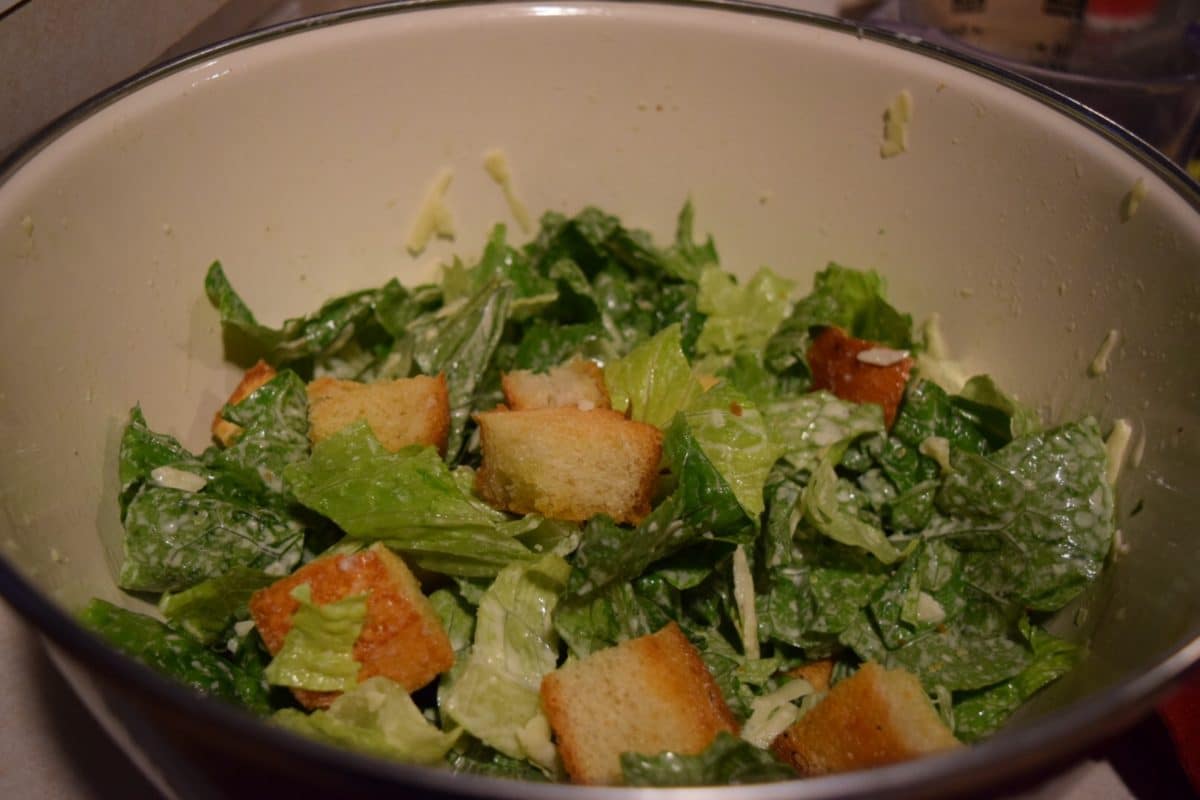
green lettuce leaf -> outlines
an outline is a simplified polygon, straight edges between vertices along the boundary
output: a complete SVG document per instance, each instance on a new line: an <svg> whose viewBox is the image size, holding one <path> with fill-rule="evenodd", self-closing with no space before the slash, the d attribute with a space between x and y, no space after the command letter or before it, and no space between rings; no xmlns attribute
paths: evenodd
<svg viewBox="0 0 1200 800"><path fill-rule="evenodd" d="M354 656L354 646L362 630L366 618L367 598L365 594L346 597L336 601L319 605L312 603L311 588L306 582L292 590L291 595L300 604L292 617L291 626L280 649L266 669L266 677L270 684L319 691L347 691L356 685L360 666Z"/></svg>
<svg viewBox="0 0 1200 800"><path fill-rule="evenodd" d="M885 300L886 288L883 278L873 271L860 271L830 263L825 270L814 275L813 290L796 303L790 315L779 326L767 344L765 360L768 367L776 372L808 376L807 351L811 342L810 329L836 325L852 335L898 349L910 349L913 343L911 316L897 311Z"/></svg>
<svg viewBox="0 0 1200 800"><path fill-rule="evenodd" d="M459 731L443 732L429 722L402 686L384 677L378 676L368 679L336 699L328 709L306 714L295 709L283 709L271 716L274 723L300 734L339 746L382 757L415 764L435 765L442 762L459 736Z"/></svg>
<svg viewBox="0 0 1200 800"><path fill-rule="evenodd" d="M767 268L761 268L744 287L738 285L734 276L714 266L703 269L699 280L698 309L707 316L696 345L698 354L731 356L740 351L758 352L763 350L769 338L788 313L793 282L782 278Z"/></svg>
<svg viewBox="0 0 1200 800"><path fill-rule="evenodd" d="M180 591L208 578L218 577L237 567L253 568L278 576L289 573L300 562L304 541L304 530L297 522L266 507L255 507L229 502L206 494L144 484L127 507L125 515L124 559L118 577L118 585L127 590L142 591Z"/></svg>
<svg viewBox="0 0 1200 800"><path fill-rule="evenodd" d="M994 732L1022 704L1042 688L1073 669L1080 659L1080 648L1026 622L1023 627L1033 654L1030 664L1016 676L1002 683L974 692L964 693L954 705L955 735L966 743L974 742Z"/></svg>
<svg viewBox="0 0 1200 800"><path fill-rule="evenodd" d="M690 755L671 752L649 755L622 753L620 759L625 785L662 787L677 786L709 786L751 784L793 779L797 776L794 770L775 759L773 755L727 732L719 732L706 750L699 754Z"/></svg>
<svg viewBox="0 0 1200 800"><path fill-rule="evenodd" d="M885 564L891 564L900 559L902 554L886 537L881 529L861 519L851 511L847 510L839 495L839 485L835 468L845 452L848 442L844 440L827 450L802 495L801 501L806 519L821 533L842 544L864 549Z"/></svg>
<svg viewBox="0 0 1200 800"><path fill-rule="evenodd" d="M637 594L631 582L606 584L601 588L581 594L565 594L554 612L555 628L574 656L581 658L595 651L624 641L653 633L656 629L646 605ZM575 579L576 574L573 570L571 578Z"/></svg>
<svg viewBox="0 0 1200 800"><path fill-rule="evenodd" d="M750 518L755 519L764 511L763 488L771 468L785 450L772 436L763 413L741 394L730 388L720 385L696 397L684 412L684 417L699 447Z"/></svg>
<svg viewBox="0 0 1200 800"><path fill-rule="evenodd" d="M165 592L158 602L159 610L172 626L182 630L207 646L215 643L233 620L247 617L247 605L252 594L279 579L261 571L244 567L236 567L226 574L208 579L179 593Z"/></svg>
<svg viewBox="0 0 1200 800"><path fill-rule="evenodd" d="M219 310L222 326L228 331L234 331L245 339L273 365L283 365L308 357L322 357L345 346L359 326L374 320L374 304L378 296L376 290L358 291L326 302L318 311L306 316L285 321L280 329L274 329L261 325L227 279L220 262L212 262L205 279L205 290L210 302Z"/></svg>
<svg viewBox="0 0 1200 800"><path fill-rule="evenodd" d="M702 244L694 240L694 211L690 198L685 203L678 215L675 239L674 244L663 253L663 269L668 275L690 283L698 283L703 270L708 266L719 264L719 258L711 235Z"/></svg>
<svg viewBox="0 0 1200 800"><path fill-rule="evenodd" d="M493 227L478 263L470 269L458 262L445 270L442 286L445 303L450 306L457 300L474 296L495 280L506 282L513 287L511 316L520 319L536 313L557 299L557 290L553 281L535 271L525 255L508 244L506 225L498 224Z"/></svg>
<svg viewBox="0 0 1200 800"><path fill-rule="evenodd" d="M951 537L956 548L964 551L966 580L991 595L1012 600L1034 610L1052 611L1062 607L1099 574L1112 543L1115 528L1113 494L1106 478L1106 449L1096 421L1088 419L1017 439L986 457L955 449L952 454L952 471L945 479L937 498L938 510L949 518L933 525L934 533Z"/></svg>
<svg viewBox="0 0 1200 800"><path fill-rule="evenodd" d="M548 722L540 710L540 686L543 677L557 667L558 639L551 617L570 572L570 565L552 553L530 564L514 564L501 571L480 601L476 623L475 638L464 668L456 673L447 689L444 681L439 700L442 711L473 736L509 757L530 760L548 770L553 766L555 755Z"/></svg>
<svg viewBox="0 0 1200 800"><path fill-rule="evenodd" d="M512 561L532 558L532 553L514 536L532 526L524 521L510 521L507 516L483 503L463 488L433 448L410 447L391 454L378 441L365 423L357 423L316 445L309 460L290 465L285 472L286 483L300 502L335 521L349 536L366 540L384 540L392 548L413 556L418 563L448 574L467 576L492 576Z"/></svg>
<svg viewBox="0 0 1200 800"><path fill-rule="evenodd" d="M413 358L423 374L434 376L440 373L445 375L451 414L451 425L446 452L449 459L453 459L460 449L477 390L499 342L509 316L513 293L512 284L496 278L484 285L471 297L422 316L411 323L407 334L413 342Z"/></svg>
<svg viewBox="0 0 1200 800"><path fill-rule="evenodd" d="M446 763L453 772L499 778L545 783L549 780L542 771L528 761L510 758L464 733L446 755Z"/></svg>
<svg viewBox="0 0 1200 800"><path fill-rule="evenodd" d="M138 591L179 591L208 578L218 577L239 566L260 569L276 575L286 574L301 560L305 529L291 514L286 495L268 486L264 479L271 474L269 465L280 451L275 447L291 435L286 432L277 434L261 429L254 441L262 442L266 453L262 459L227 457L215 447L196 457L172 437L150 430L139 407L134 408L122 437L119 454L124 557L117 581L122 588ZM275 397L274 388L290 386L295 375L285 371L262 397Z"/></svg>
<svg viewBox="0 0 1200 800"><path fill-rule="evenodd" d="M604 375L613 408L619 411L628 411L632 419L665 428L679 411L689 405L701 393L701 387L692 374L690 365L682 351L680 325L673 324L636 346L629 354L606 365Z"/></svg>
<svg viewBox="0 0 1200 800"><path fill-rule="evenodd" d="M783 446L783 457L795 470L815 471L824 450L843 440L852 439L864 434L883 433L885 429L882 408L872 403L860 404L842 400L825 390L781 399L764 406L762 410L772 434Z"/></svg>
<svg viewBox="0 0 1200 800"><path fill-rule="evenodd" d="M126 610L99 599L94 599L79 613L80 622L119 650L152 668L201 692L244 707L256 713L264 714L270 711L266 689L254 675L247 673L186 634L173 630L161 622L150 617Z"/></svg>
<svg viewBox="0 0 1200 800"><path fill-rule="evenodd" d="M438 616L455 652L460 654L469 647L474 637L475 627L475 612L458 592L448 588L441 588L431 593L428 598Z"/></svg>
<svg viewBox="0 0 1200 800"><path fill-rule="evenodd" d="M1042 428L1040 417L1035 409L1025 406L999 388L991 377L986 375L978 375L969 379L958 394L951 399L955 406L965 413L984 434L994 448L1003 446L1013 439L1039 432Z"/></svg>
<svg viewBox="0 0 1200 800"><path fill-rule="evenodd" d="M230 447L213 451L209 463L218 468L253 471L260 478L265 487L274 493L282 493L282 474L286 466L307 457L309 449L307 387L293 371L284 370L239 403L225 406L220 414L224 419L242 427L243 431Z"/></svg>

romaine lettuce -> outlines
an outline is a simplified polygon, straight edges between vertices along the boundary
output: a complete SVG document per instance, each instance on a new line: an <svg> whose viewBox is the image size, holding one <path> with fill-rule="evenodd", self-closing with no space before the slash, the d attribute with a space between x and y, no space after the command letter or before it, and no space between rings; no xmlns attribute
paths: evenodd
<svg viewBox="0 0 1200 800"><path fill-rule="evenodd" d="M304 582L293 589L290 595L300 604L291 619L291 624L282 646L266 669L266 677L270 684L319 691L346 691L356 686L360 665L354 656L354 646L365 623L367 608L367 594L350 596L329 603L314 604L310 585Z"/></svg>
<svg viewBox="0 0 1200 800"><path fill-rule="evenodd" d="M294 732L336 745L378 756L410 763L432 765L441 763L461 733L455 730L444 732L429 722L402 686L384 677L374 676L337 698L327 710L320 710L307 714L294 709L283 709L272 715L273 722Z"/></svg>

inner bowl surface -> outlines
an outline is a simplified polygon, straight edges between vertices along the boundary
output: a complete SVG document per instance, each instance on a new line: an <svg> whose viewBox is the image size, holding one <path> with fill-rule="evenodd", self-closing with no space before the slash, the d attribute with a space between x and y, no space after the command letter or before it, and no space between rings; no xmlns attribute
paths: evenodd
<svg viewBox="0 0 1200 800"><path fill-rule="evenodd" d="M738 796L823 796L964 788L1044 764L1125 723L1199 654L1200 580L1192 569L1200 445L1196 422L1200 369L1190 357L1200 317L1200 204L1195 187L1162 159L1070 103L956 57L885 34L778 10L710 4L558 2L423 5L361 10L302 23L190 57L76 112L9 162L0 192L0 245L5 273L0 332L8 347L0 369L0 590L68 655L179 736L267 770L309 770L319 783L333 766L358 780L409 782L427 789L530 797L563 789L500 783L379 762L301 742L167 684L84 635L62 615L94 595L139 608L112 583L120 551L115 467L117 442L130 406L140 403L150 423L198 450L206 443L209 417L237 380L201 284L206 265L219 257L251 307L272 325L353 287L426 279L450 253L476 254L491 223L511 220L502 195L481 168L483 152L502 146L513 164L518 192L533 211L598 205L666 237L679 205L691 196L699 230L714 234L726 268L747 275L764 263L804 284L829 260L885 273L896 306L941 315L948 342L968 373L987 371L1056 418L1085 412L1133 421L1138 462L1119 481L1120 526L1130 551L1057 631L1090 644L1087 663L1041 695L997 738L960 754L804 783L737 789ZM460 235L412 259L403 244L427 183L445 166L456 170L448 198ZM879 154L883 110L903 88L916 100L908 153L884 161ZM1108 371L1088 378L1087 366L1110 329L1121 334ZM1148 190L1135 215L1127 215L1127 196L1139 179Z"/></svg>

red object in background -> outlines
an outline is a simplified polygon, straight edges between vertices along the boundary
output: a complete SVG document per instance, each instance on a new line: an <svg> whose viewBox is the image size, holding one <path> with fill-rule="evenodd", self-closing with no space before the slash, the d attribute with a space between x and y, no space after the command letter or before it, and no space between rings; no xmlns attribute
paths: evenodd
<svg viewBox="0 0 1200 800"><path fill-rule="evenodd" d="M1195 671L1175 693L1159 707L1159 713L1174 740L1179 760L1190 779L1194 790L1200 795L1200 671Z"/></svg>
<svg viewBox="0 0 1200 800"><path fill-rule="evenodd" d="M1121 30L1144 27L1154 21L1159 7L1159 0L1088 0L1084 16L1085 23L1089 26L1106 30Z"/></svg>

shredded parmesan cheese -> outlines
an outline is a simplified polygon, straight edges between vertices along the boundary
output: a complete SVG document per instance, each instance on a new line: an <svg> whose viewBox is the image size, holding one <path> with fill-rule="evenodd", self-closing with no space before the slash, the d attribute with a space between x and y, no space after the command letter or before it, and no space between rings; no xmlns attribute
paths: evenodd
<svg viewBox="0 0 1200 800"><path fill-rule="evenodd" d="M414 256L420 254L434 236L453 240L455 232L452 216L444 201L445 195L453 178L453 169L445 168L435 178L429 186L415 217L406 244L406 249Z"/></svg>

